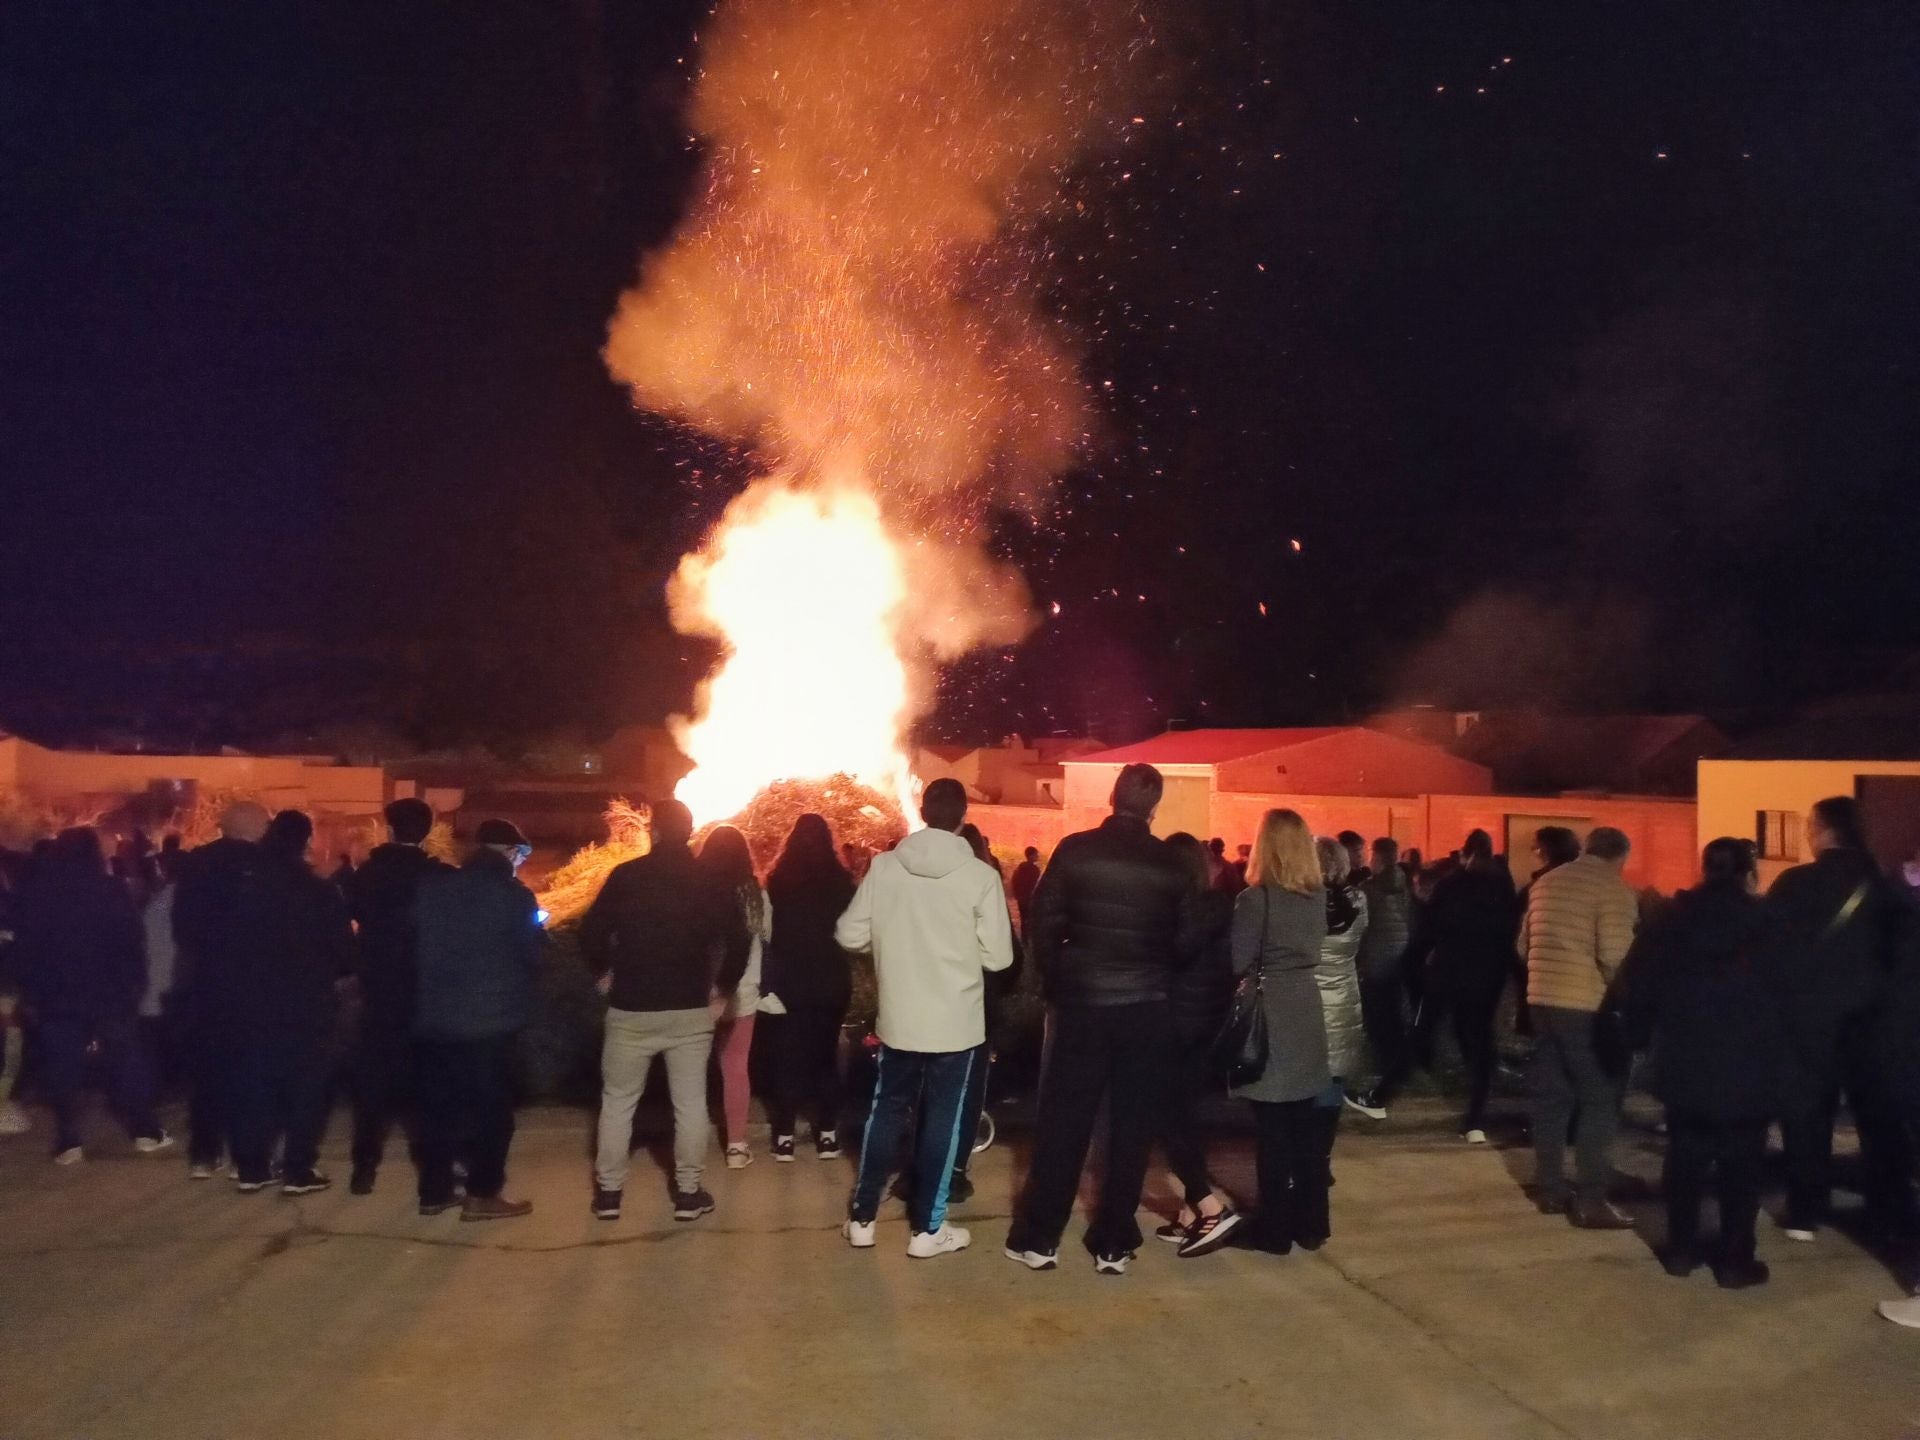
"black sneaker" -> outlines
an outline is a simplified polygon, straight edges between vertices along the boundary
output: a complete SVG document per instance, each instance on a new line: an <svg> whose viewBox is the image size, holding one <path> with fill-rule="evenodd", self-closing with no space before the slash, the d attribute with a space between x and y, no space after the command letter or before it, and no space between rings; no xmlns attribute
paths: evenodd
<svg viewBox="0 0 1920 1440"><path fill-rule="evenodd" d="M1164 1242L1180 1245L1185 1243L1190 1233L1190 1228L1181 1224L1176 1220L1163 1224L1154 1230L1154 1237Z"/></svg>
<svg viewBox="0 0 1920 1440"><path fill-rule="evenodd" d="M677 1221L694 1221L715 1210L715 1199L701 1188L691 1192L675 1192L673 1218Z"/></svg>
<svg viewBox="0 0 1920 1440"><path fill-rule="evenodd" d="M841 1158L842 1152L836 1131L825 1131L816 1136L816 1152L818 1160L829 1161Z"/></svg>
<svg viewBox="0 0 1920 1440"><path fill-rule="evenodd" d="M1126 1274L1135 1254L1131 1251L1098 1254L1095 1258L1095 1266L1096 1274L1117 1276Z"/></svg>
<svg viewBox="0 0 1920 1440"><path fill-rule="evenodd" d="M1201 1216L1178 1251L1179 1258L1194 1258L1208 1254L1224 1245L1240 1226L1243 1217L1230 1207L1225 1207L1213 1216Z"/></svg>
<svg viewBox="0 0 1920 1440"><path fill-rule="evenodd" d="M778 1163L792 1163L795 1159L795 1143L793 1135L777 1135L772 1138L770 1148L772 1158Z"/></svg>
<svg viewBox="0 0 1920 1440"><path fill-rule="evenodd" d="M462 1203L458 1198L448 1198L443 1200L421 1200L418 1205L418 1213L424 1217L431 1217L440 1215Z"/></svg>
<svg viewBox="0 0 1920 1440"><path fill-rule="evenodd" d="M236 1191L240 1193L254 1193L268 1188L273 1182L271 1176L255 1176L237 1175L235 1183Z"/></svg>
<svg viewBox="0 0 1920 1440"><path fill-rule="evenodd" d="M282 1184L281 1191L284 1196L295 1197L325 1191L331 1187L331 1179L323 1173L316 1170L307 1172L303 1175L288 1176Z"/></svg>
<svg viewBox="0 0 1920 1440"><path fill-rule="evenodd" d="M1012 1245L1008 1245L1003 1252L1006 1257L1035 1271L1050 1271L1057 1268L1057 1250L1040 1251L1015 1249Z"/></svg>
<svg viewBox="0 0 1920 1440"><path fill-rule="evenodd" d="M374 1193L377 1171L371 1166L354 1166L350 1177L349 1190L352 1195L365 1196Z"/></svg>
<svg viewBox="0 0 1920 1440"><path fill-rule="evenodd" d="M618 1220L621 1215L623 1192L618 1189L606 1189L596 1186L592 1203L592 1212L595 1217L602 1220Z"/></svg>
<svg viewBox="0 0 1920 1440"><path fill-rule="evenodd" d="M975 1191L974 1186L967 1174L962 1171L957 1171L951 1176L948 1199L950 1204L965 1204L973 1198Z"/></svg>

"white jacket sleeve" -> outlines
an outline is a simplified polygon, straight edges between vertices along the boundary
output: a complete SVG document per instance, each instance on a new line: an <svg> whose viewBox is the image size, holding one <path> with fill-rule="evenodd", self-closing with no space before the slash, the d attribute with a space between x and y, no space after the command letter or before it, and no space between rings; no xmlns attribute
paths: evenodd
<svg viewBox="0 0 1920 1440"><path fill-rule="evenodd" d="M879 863L878 858L861 882L853 899L836 924L835 935L836 942L841 948L858 953L870 953L872 948L872 888Z"/></svg>
<svg viewBox="0 0 1920 1440"><path fill-rule="evenodd" d="M975 927L982 968L987 971L1004 971L1013 964L1012 937L1010 914L999 875L989 871L989 877L975 903Z"/></svg>

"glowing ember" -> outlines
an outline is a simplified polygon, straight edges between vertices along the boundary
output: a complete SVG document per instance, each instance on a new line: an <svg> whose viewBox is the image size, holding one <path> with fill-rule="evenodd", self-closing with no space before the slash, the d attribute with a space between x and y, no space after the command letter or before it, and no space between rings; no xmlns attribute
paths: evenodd
<svg viewBox="0 0 1920 1440"><path fill-rule="evenodd" d="M684 561L669 596L676 627L724 641L724 660L676 731L696 767L676 792L703 821L736 814L768 782L847 774L911 807L902 737L932 699L932 666L981 645L1015 642L1032 625L1023 579L984 550L991 511L1043 514L1050 480L1084 451L1092 422L1068 337L1037 301L1047 248L1038 221L1060 196L1069 161L1089 134L1121 135L1132 112L1108 105L1128 55L1151 43L1127 0L961 0L900 15L898 0L728 0L703 36L702 70L688 118L707 143L702 190L686 221L619 304L603 355L638 404L750 447L772 470L735 503L702 549Z"/></svg>

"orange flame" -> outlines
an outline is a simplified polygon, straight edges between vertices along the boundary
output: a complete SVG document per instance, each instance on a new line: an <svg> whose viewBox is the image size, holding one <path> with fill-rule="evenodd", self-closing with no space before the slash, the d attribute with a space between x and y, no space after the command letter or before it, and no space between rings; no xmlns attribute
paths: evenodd
<svg viewBox="0 0 1920 1440"><path fill-rule="evenodd" d="M684 225L619 302L603 356L643 406L754 448L774 469L732 505L702 550L685 558L669 592L675 627L724 641L723 660L675 731L696 767L677 792L702 820L732 816L767 782L849 774L910 804L904 736L931 698L931 665L982 644L1017 641L1032 624L1022 578L987 556L981 540L990 508L1040 514L1050 479L1086 447L1090 414L1067 337L1034 303L1031 275L1044 251L1032 221L1057 199L1065 165L1089 132L1126 123L1101 103L1141 38L1139 16L1122 0L960 0L901 13L897 0L728 0L708 32L690 117L709 145L702 194Z"/></svg>

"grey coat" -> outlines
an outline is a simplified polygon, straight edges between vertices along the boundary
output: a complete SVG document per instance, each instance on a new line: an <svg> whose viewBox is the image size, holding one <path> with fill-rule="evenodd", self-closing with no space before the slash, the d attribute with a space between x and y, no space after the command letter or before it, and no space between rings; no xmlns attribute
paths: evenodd
<svg viewBox="0 0 1920 1440"><path fill-rule="evenodd" d="M1334 1077L1353 1077L1365 1062L1367 1050L1363 1024L1357 958L1370 924L1367 897L1356 887L1348 887L1345 896L1354 909L1349 924L1338 933L1327 932L1315 972L1326 1027L1329 1067Z"/></svg>
<svg viewBox="0 0 1920 1440"><path fill-rule="evenodd" d="M1358 966L1361 975L1368 980L1395 978L1402 974L1407 951L1412 942L1414 899L1408 879L1400 865L1367 879L1362 888L1368 904L1369 923L1360 943Z"/></svg>
<svg viewBox="0 0 1920 1440"><path fill-rule="evenodd" d="M1327 934L1326 906L1321 892L1305 895L1262 885L1244 891L1236 898L1231 936L1231 960L1236 976L1260 966L1269 1042L1269 1063L1260 1080L1232 1091L1235 1096L1261 1102L1295 1102L1320 1094L1330 1084L1326 1027L1315 974Z"/></svg>

